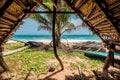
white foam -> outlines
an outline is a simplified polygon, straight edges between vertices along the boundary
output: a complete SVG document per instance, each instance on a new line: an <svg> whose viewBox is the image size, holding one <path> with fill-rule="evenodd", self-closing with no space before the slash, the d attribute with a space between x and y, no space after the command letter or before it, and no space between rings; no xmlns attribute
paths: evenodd
<svg viewBox="0 0 120 80"><path fill-rule="evenodd" d="M91 41L98 42L102 42L99 40L79 40L67 39L62 39L61 42L84 42ZM43 42L51 42L52 40L47 39L43 39L37 40L39 39L35 40L17 40L20 41L26 42L30 41ZM6 43L13 43L18 41L10 40Z"/></svg>

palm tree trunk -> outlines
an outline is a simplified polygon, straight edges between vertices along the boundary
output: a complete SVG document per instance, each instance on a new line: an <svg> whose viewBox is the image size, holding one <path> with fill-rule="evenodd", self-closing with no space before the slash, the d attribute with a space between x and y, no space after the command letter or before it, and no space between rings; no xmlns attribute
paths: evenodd
<svg viewBox="0 0 120 80"><path fill-rule="evenodd" d="M59 47L60 47L61 43L61 39L59 38L62 36L59 35L57 36L56 37L56 46Z"/></svg>
<svg viewBox="0 0 120 80"><path fill-rule="evenodd" d="M57 28L56 31L55 35L56 37L56 46L59 47L60 47L61 43L61 35L60 28ZM58 25L59 25L59 24L58 23Z"/></svg>
<svg viewBox="0 0 120 80"><path fill-rule="evenodd" d="M56 33L56 45L57 47L61 47L61 28L60 21L55 21L57 22L56 26L57 24Z"/></svg>

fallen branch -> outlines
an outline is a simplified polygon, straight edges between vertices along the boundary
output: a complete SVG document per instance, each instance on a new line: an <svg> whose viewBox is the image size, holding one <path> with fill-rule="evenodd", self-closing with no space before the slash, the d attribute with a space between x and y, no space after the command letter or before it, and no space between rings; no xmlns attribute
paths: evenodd
<svg viewBox="0 0 120 80"><path fill-rule="evenodd" d="M29 46L24 46L24 47L16 49L17 50L13 50L8 52L2 52L2 53L4 56L12 54L16 52L18 52L29 48Z"/></svg>
<svg viewBox="0 0 120 80"><path fill-rule="evenodd" d="M83 77L82 72L80 66L76 67L78 68L79 76L80 76L80 80L84 80Z"/></svg>

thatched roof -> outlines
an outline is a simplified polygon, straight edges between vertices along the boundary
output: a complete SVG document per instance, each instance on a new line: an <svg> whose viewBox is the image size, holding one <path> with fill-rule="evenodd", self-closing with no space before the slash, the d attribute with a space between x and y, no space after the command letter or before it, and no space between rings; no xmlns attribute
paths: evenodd
<svg viewBox="0 0 120 80"><path fill-rule="evenodd" d="M120 45L120 36L119 38L120 32L120 1L118 0L63 0L66 4L66 5L71 11L72 12L76 12L76 15L83 20L89 29L103 40L103 42L107 44L107 45L111 45L115 44L116 45ZM1 0L0 3L0 45L1 45L7 41L13 34L16 29L18 29L19 25L21 24L23 19L28 15L24 13L24 10L32 11L37 8L35 6L39 7L38 6L37 4L38 3L34 2L38 0L10 0L12 1L6 0ZM53 2L55 7L57 8L57 4L56 6L54 2ZM41 1L43 0L39 0ZM45 8L45 5L44 6Z"/></svg>
<svg viewBox="0 0 120 80"><path fill-rule="evenodd" d="M0 0L0 45L4 44L13 34L19 27L23 22L22 20L28 16L28 14L26 14L25 15L24 10L27 9L31 11L35 10L38 6L37 2L34 1L36 0L9 0L11 1L7 0Z"/></svg>
<svg viewBox="0 0 120 80"><path fill-rule="evenodd" d="M83 20L90 30L102 39L104 43L108 44L109 45L120 45L120 1L118 0L63 0L65 1L68 8L72 11L78 12L77 15L78 16Z"/></svg>
<svg viewBox="0 0 120 80"><path fill-rule="evenodd" d="M118 0L63 0L71 12L66 12L69 13L75 13L78 17L82 19L83 21L91 31L99 37L100 37L102 41L108 45L108 46L116 51L116 44L118 48L119 45L120 47L120 1ZM29 11L34 11L38 6L39 8L39 3L49 10L50 10L46 5L41 2L44 0L0 0L0 50L2 51L1 45L5 43L14 33L19 27L19 25L23 23L22 20L30 15L26 14L31 12ZM55 55L61 65L62 71L64 68L61 61L58 56L56 51L55 38L55 22L56 14L59 13L67 13L58 11L57 13L57 1L61 2L60 1L62 0L50 0L53 4L53 11L43 12L37 12L40 13L53 13L53 30L52 28L53 34L53 46ZM114 56L112 55L114 51L110 49L109 52L109 54L105 62L104 68L102 69L107 69L111 60L112 64L114 63ZM7 69L7 68L1 56L0 57L0 64L6 71Z"/></svg>

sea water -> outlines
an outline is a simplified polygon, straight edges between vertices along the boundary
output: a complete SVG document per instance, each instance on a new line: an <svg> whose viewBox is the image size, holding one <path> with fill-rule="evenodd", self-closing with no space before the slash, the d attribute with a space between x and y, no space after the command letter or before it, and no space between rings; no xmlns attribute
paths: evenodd
<svg viewBox="0 0 120 80"><path fill-rule="evenodd" d="M101 41L100 38L94 35L62 35L61 37L61 41L64 42L64 41L73 42L78 42L91 41L95 41L100 42ZM15 40L26 41L35 41L40 42L45 41L43 42L48 42L52 41L52 36L50 35L14 35L11 39Z"/></svg>

